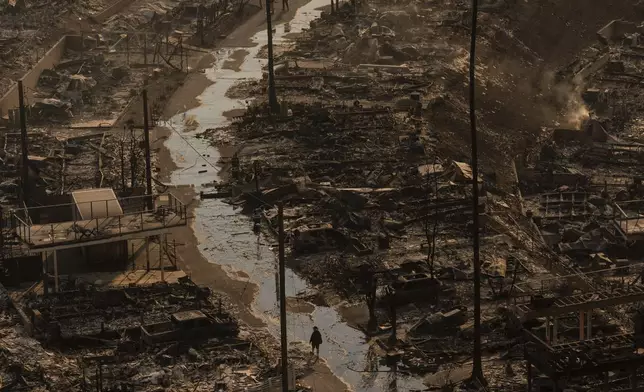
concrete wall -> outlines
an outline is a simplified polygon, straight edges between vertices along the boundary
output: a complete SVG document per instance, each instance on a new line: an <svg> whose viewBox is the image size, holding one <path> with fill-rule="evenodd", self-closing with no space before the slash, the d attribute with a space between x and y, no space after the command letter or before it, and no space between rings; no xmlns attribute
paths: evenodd
<svg viewBox="0 0 644 392"><path fill-rule="evenodd" d="M43 70L53 68L59 62L65 53L67 37L67 35L58 41L43 57L35 66L22 77L25 95L25 99L31 99L39 78ZM0 117L6 115L9 109L16 109L19 107L18 96L18 88L17 83L0 99Z"/></svg>
<svg viewBox="0 0 644 392"><path fill-rule="evenodd" d="M622 20L613 20L597 32L598 37L601 42L605 44L608 44L615 41L621 40L625 34L632 34L638 31L638 27L635 23L629 22Z"/></svg>

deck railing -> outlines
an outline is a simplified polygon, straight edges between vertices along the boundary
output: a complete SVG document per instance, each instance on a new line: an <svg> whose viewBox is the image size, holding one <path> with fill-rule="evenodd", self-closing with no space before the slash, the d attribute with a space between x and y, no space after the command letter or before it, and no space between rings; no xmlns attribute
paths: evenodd
<svg viewBox="0 0 644 392"><path fill-rule="evenodd" d="M171 194L146 195L117 199L121 209L115 215L116 199L36 207L25 210L12 211L12 220L15 230L20 239L32 247L59 245L64 243L90 241L102 238L117 236L162 228L181 226L187 224L187 207ZM75 212L71 221L31 225L29 217L38 210L48 209L52 211L65 208ZM80 209L85 213L89 210L89 216L81 217ZM37 239L46 239L45 243L33 243Z"/></svg>

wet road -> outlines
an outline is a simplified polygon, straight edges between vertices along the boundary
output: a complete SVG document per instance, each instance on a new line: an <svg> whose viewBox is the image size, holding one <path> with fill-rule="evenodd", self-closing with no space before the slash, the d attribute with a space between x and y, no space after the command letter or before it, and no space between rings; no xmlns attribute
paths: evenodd
<svg viewBox="0 0 644 392"><path fill-rule="evenodd" d="M226 125L228 121L223 115L227 111L246 107L244 100L229 99L225 95L226 91L237 82L246 79L259 79L266 60L256 58L260 49L266 42L266 31L254 35L253 40L257 45L251 48L227 48L217 51L215 65L206 71L207 77L214 82L199 98L201 105L184 113L174 116L168 123L175 131L166 143L178 168L172 175L171 182L178 185L194 184L197 192L205 185L219 179L215 167L219 157L219 151L194 135L208 128L216 128ZM250 281L258 285L258 291L251 308L257 316L263 318L274 335L279 336L279 311L276 290L276 255L271 246L272 238L259 238L252 233L250 219L240 214L230 206L214 198L201 201L195 212L194 229L200 244L199 249L207 259L224 267L233 279ZM365 360L369 347L362 333L346 325L334 308L316 307L312 314L289 313L287 323L290 342L307 342L313 326L318 326L325 337L320 353L335 375L351 386L357 392L384 391L389 373L366 373L354 370L365 370ZM299 32L321 13L315 9L327 4L326 0L314 0L298 10L290 25L290 33ZM307 283L287 269L286 284L287 297L308 289ZM221 66L238 49L244 49L250 52L245 58L239 71L225 69ZM194 116L199 124L196 130L187 133L183 128L185 116ZM398 391L407 391L414 385L418 387L418 381L398 379ZM284 24L277 24L274 39L276 45L284 41ZM363 382L363 376L367 376L372 382Z"/></svg>

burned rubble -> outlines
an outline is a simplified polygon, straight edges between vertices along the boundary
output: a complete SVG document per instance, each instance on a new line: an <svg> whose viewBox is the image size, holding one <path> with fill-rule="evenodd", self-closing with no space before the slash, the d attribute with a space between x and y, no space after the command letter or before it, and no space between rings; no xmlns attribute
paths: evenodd
<svg viewBox="0 0 644 392"><path fill-rule="evenodd" d="M64 291L45 297L40 296L33 292L24 292L18 306L23 317L27 317L35 339L42 342L42 347L33 339L12 331L9 327L16 322L15 318L2 328L10 335L1 343L5 373L3 380L15 390L40 390L52 385L64 386L67 390L86 390L96 388L107 391L156 390L161 387L171 390L212 390L213 385L219 388L238 388L255 385L253 379L273 376L275 371L264 350L269 349L253 336L228 313L230 308L227 299L213 296L208 289L198 287L186 277L175 283L159 283L148 286L106 288L77 280L68 284ZM63 358L56 364L48 364L52 350ZM26 341L32 352L17 349L25 344L20 341ZM40 366L34 365L42 357Z"/></svg>
<svg viewBox="0 0 644 392"><path fill-rule="evenodd" d="M389 372L393 391L398 377L422 379L428 389L455 390L468 377L475 333L481 332L488 391L636 390L644 360L641 343L644 284L641 264L643 188L640 170L644 149L641 134L642 6L620 1L593 6L576 0L550 5L511 1L481 1L476 75L480 175L475 178L471 164L468 82L471 7L466 0L334 3L307 27L275 48L275 87L280 100L275 114L265 100L269 72L260 80L247 80L225 92L228 98L246 100L247 107L224 128L209 128L199 136L222 148L220 181L200 197L221 199L250 215L249 229L259 236L279 233L278 212L283 207L287 265L317 290L300 293L294 300L336 307L348 323L366 334L369 348L364 369L349 369L362 374L366 386L378 372ZM177 242L195 211L178 186L162 182L160 171L168 169L169 152L156 150L167 134L151 141L148 130L174 114L166 107L174 91L202 61L202 55L260 8L245 1L138 1L117 10L107 2L11 1L0 4L0 84L0 158L1 242L0 305L0 390L154 391L264 390L274 388L281 372L275 340L269 332L246 324L232 298L197 285L182 271ZM482 278L481 329L474 322L473 213L478 204ZM304 348L290 345L288 375L313 373ZM204 130L195 118L183 115L186 135ZM23 113L11 100L18 90L26 102ZM277 26L288 36L290 23ZM256 58L269 56L263 47Z"/></svg>
<svg viewBox="0 0 644 392"><path fill-rule="evenodd" d="M280 383L276 341L267 330L246 323L238 300L194 283L181 269L179 251L182 233L189 219L188 205L177 196L183 191L163 182L170 163L165 161L161 145L168 135L156 129L174 92L201 63L208 49L259 9L245 2L142 1L132 5L121 2L64 2L12 1L0 3L0 104L0 195L1 201L0 276L0 389L20 391L162 391L262 390ZM289 384L294 390L308 390L294 381L307 365L296 357L289 368ZM145 118L141 112L147 98ZM296 347L292 353L304 358Z"/></svg>
<svg viewBox="0 0 644 392"><path fill-rule="evenodd" d="M330 306L342 301L364 310L358 320L350 320L375 341L374 349L391 371L426 376L426 385L437 388L464 380L452 374L471 356L473 331L471 240L471 173L466 92L468 8L459 1L425 10L416 5L349 2L324 15L278 52L274 70L280 113L271 116L264 98L268 78L245 82L228 91L231 97L257 97L228 128L209 129L201 135L218 146L231 140L236 152L221 163L231 178L203 197L221 197L236 205L243 205L259 228L276 235L278 203L283 205L289 265L311 283ZM516 391L540 385L551 390L628 390L628 380L639 379L640 351L633 351L641 321L638 302L642 300L640 249L641 180L638 170L641 159L639 86L641 25L620 20L602 22L593 14L597 43L569 43L576 59L552 59L522 31L512 32L513 16L531 6L499 1L483 11L478 97L482 176L476 180L481 191L481 259L484 278L482 328L485 365L490 390ZM506 60L499 52L516 56Z"/></svg>

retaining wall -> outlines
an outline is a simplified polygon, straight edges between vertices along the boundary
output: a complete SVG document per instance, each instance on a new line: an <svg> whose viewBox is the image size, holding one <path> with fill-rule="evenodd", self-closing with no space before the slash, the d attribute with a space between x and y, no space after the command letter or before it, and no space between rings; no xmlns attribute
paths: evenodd
<svg viewBox="0 0 644 392"><path fill-rule="evenodd" d="M33 91L37 85L40 76L43 70L48 69L52 69L62 58L65 52L68 36L65 36L58 41L38 62L34 67L25 74L22 78L24 88L25 98L27 101L33 97ZM17 109L19 105L18 87L17 83L0 99L0 117L6 115L10 109Z"/></svg>

